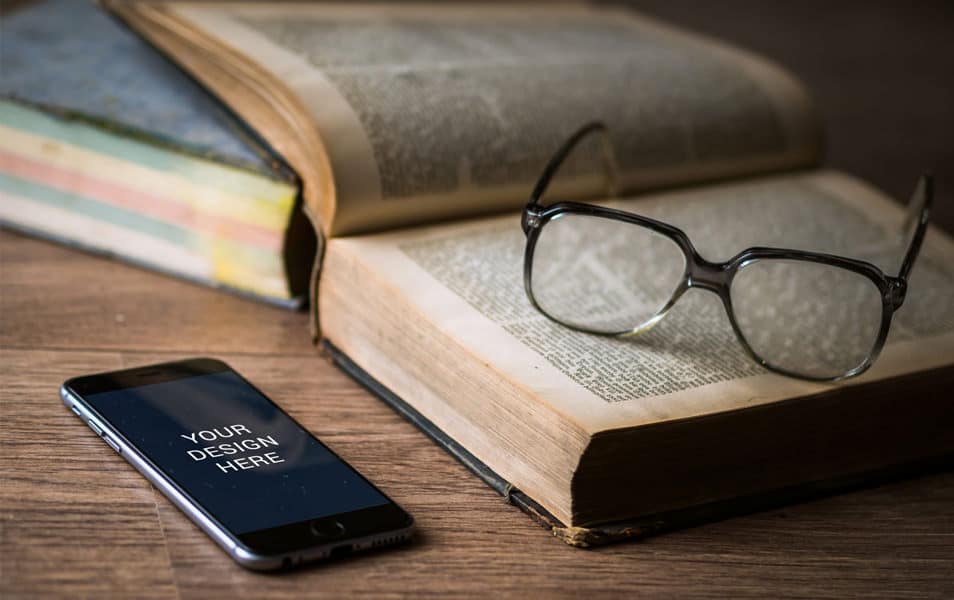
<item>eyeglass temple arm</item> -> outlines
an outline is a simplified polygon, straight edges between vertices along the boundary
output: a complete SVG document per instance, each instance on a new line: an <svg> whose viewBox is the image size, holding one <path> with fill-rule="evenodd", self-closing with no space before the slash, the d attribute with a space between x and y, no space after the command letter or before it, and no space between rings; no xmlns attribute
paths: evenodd
<svg viewBox="0 0 954 600"><path fill-rule="evenodd" d="M580 128L565 142L549 160L532 191L527 208L539 207L541 198L545 192L555 174L566 159L581 141L592 133L597 132L601 133L602 147L602 156L609 184L609 192L612 197L616 195L618 179L618 170L612 146L606 125L599 121L591 121Z"/></svg>
<svg viewBox="0 0 954 600"><path fill-rule="evenodd" d="M934 180L932 174L924 174L920 179L909 203L908 211L904 222L902 232L909 232L917 219L917 226L903 260L898 274L898 278L906 281L917 257L926 234L929 215L934 193Z"/></svg>

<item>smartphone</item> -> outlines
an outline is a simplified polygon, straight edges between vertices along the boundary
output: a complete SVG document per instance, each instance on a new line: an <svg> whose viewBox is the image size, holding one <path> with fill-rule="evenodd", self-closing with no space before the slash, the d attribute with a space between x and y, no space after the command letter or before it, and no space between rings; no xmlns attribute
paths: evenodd
<svg viewBox="0 0 954 600"><path fill-rule="evenodd" d="M225 363L214 359L200 358L69 379L60 389L63 402L112 448L134 466L242 566L258 570L270 570L405 541L413 535L413 518Z"/></svg>

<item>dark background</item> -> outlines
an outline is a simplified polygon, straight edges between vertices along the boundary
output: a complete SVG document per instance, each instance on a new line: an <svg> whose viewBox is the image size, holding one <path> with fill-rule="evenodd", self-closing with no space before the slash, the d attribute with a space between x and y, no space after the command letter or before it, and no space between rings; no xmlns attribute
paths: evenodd
<svg viewBox="0 0 954 600"><path fill-rule="evenodd" d="M827 134L827 152L822 164L862 177L896 198L906 201L922 171L934 171L937 181L932 222L954 233L954 31L954 3L950 0L919 0L911 3L898 0L763 2L752 0L723 0L715 3L692 0L631 0L620 2L641 12L751 50L783 65L806 85L821 112Z"/></svg>

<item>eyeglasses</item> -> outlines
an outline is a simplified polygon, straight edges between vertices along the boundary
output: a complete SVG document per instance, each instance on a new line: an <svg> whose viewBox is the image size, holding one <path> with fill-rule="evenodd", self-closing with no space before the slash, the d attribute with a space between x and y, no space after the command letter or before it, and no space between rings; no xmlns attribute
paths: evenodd
<svg viewBox="0 0 954 600"><path fill-rule="evenodd" d="M925 236L934 182L927 174L919 180L903 226L910 239L898 275L891 277L869 262L829 254L769 247L748 247L726 262L711 262L700 256L685 233L677 227L634 213L577 202L561 202L545 207L540 200L561 165L584 138L595 133L602 134L609 175L615 176L605 125L595 122L582 127L554 154L542 173L522 214L522 226L527 238L524 262L524 287L533 306L550 319L577 331L619 337L637 336L657 324L689 288L701 288L720 296L735 334L746 352L764 367L787 376L816 381L834 381L860 375L873 364L885 343L893 315L903 304L907 288L907 280Z"/></svg>

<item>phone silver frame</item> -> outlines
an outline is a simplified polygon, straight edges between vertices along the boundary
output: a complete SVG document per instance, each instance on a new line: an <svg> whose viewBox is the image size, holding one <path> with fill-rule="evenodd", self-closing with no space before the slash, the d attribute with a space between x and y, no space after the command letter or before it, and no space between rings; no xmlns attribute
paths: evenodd
<svg viewBox="0 0 954 600"><path fill-rule="evenodd" d="M73 394L64 384L60 389L60 396L65 405L85 423L109 446L124 458L241 566L254 570L273 570L329 558L339 553L344 554L400 543L410 539L415 528L413 521L405 527L357 538L345 538L319 543L314 546L277 555L263 555L252 551L152 463L107 422L97 416L81 397Z"/></svg>

